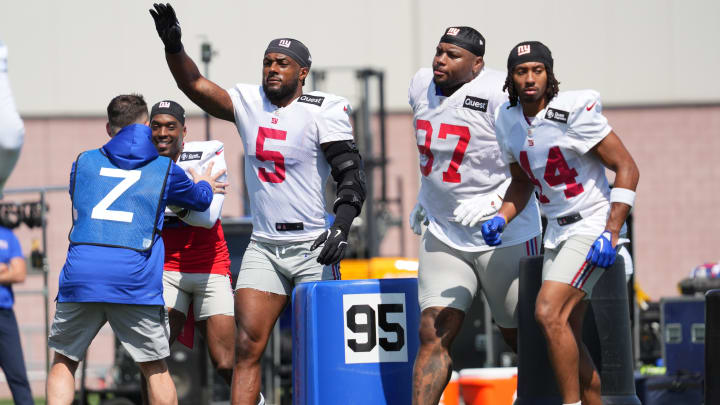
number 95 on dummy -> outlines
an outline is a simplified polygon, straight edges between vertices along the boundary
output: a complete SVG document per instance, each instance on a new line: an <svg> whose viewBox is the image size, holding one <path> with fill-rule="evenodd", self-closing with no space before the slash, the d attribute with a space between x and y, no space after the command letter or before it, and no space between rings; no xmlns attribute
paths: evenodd
<svg viewBox="0 0 720 405"><path fill-rule="evenodd" d="M392 362L408 362L407 341L406 297L404 293L371 293L369 294L343 294L345 353L345 364Z"/></svg>

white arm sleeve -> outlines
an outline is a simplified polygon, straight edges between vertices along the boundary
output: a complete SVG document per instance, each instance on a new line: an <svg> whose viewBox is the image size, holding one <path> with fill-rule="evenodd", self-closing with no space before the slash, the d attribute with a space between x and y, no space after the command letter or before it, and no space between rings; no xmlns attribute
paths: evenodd
<svg viewBox="0 0 720 405"><path fill-rule="evenodd" d="M214 194L210 207L206 210L201 212L195 211L189 211L188 215L181 220L189 225L201 227L209 229L213 227L219 218L221 213L225 197L223 194Z"/></svg>

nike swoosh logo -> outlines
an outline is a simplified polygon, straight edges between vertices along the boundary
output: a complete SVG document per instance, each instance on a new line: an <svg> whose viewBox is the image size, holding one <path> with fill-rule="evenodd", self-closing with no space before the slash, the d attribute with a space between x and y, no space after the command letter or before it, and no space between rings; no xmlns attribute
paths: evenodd
<svg viewBox="0 0 720 405"><path fill-rule="evenodd" d="M336 233L334 237L338 237L341 233L342 231L338 229L337 231L336 229Z"/></svg>
<svg viewBox="0 0 720 405"><path fill-rule="evenodd" d="M603 249L604 243L603 239L600 239L600 249L598 250L602 251Z"/></svg>
<svg viewBox="0 0 720 405"><path fill-rule="evenodd" d="M597 102L596 100L595 102L594 102L589 106L585 109L588 111L589 111L594 107Z"/></svg>

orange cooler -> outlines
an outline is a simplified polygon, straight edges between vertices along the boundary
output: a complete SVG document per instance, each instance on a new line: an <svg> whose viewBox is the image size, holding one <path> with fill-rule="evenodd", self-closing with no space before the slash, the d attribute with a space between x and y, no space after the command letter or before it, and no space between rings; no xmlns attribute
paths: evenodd
<svg viewBox="0 0 720 405"><path fill-rule="evenodd" d="M447 385L440 399L439 405L459 405L459 396L460 392L459 383L459 374L453 370L450 380Z"/></svg>
<svg viewBox="0 0 720 405"><path fill-rule="evenodd" d="M503 368L488 368L466 369L461 370L459 376L459 384L463 399L466 405L512 405L516 394L517 384L517 367L505 367Z"/></svg>

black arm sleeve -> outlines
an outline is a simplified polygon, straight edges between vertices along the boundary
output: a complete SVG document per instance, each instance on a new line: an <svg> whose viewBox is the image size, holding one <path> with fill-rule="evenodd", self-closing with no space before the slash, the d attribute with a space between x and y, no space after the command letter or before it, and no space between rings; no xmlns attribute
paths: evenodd
<svg viewBox="0 0 720 405"><path fill-rule="evenodd" d="M366 194L366 179L362 159L356 146L353 141L338 141L321 144L322 148L327 160L331 167L331 173L334 179L337 183L337 197L333 205L333 211L337 214L336 218L339 218L341 213L346 216L350 213L346 210L340 210L340 207L346 205L352 207L356 211L353 217L359 215L362 209Z"/></svg>

